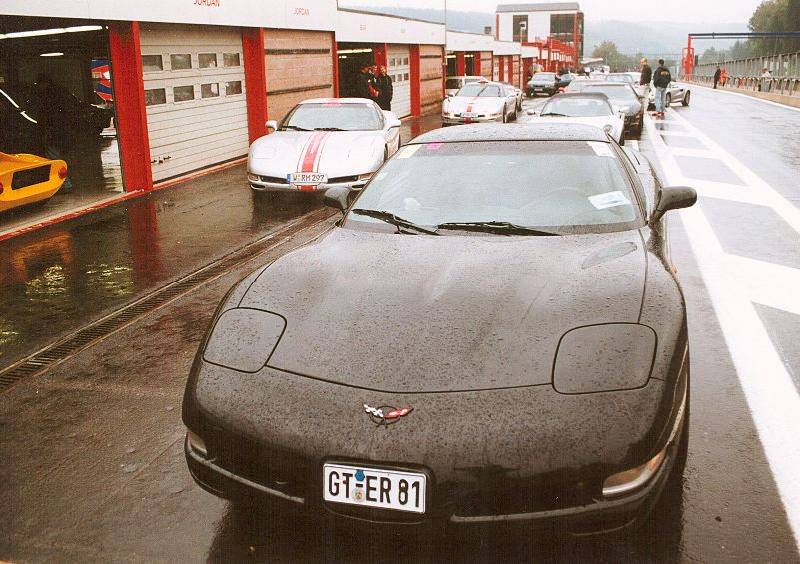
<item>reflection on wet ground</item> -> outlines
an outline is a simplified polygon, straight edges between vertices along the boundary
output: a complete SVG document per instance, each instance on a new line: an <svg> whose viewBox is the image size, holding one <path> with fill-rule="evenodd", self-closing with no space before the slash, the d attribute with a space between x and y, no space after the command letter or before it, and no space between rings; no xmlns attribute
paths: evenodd
<svg viewBox="0 0 800 564"><path fill-rule="evenodd" d="M676 148L701 150L706 147L698 140L694 138L674 135L662 135L661 137L664 143L668 146Z"/></svg>
<svg viewBox="0 0 800 564"><path fill-rule="evenodd" d="M97 203L120 194L123 190L118 143L115 137L102 137L95 143L80 145L72 148L60 157L67 162L69 170L69 178L59 191L44 205L15 209L0 216L0 233L41 221L49 217L69 212L77 208Z"/></svg>
<svg viewBox="0 0 800 564"><path fill-rule="evenodd" d="M280 201L255 204L246 183L244 165L192 181L194 185L165 190L98 211L73 221L0 242L0 366L5 366L108 311L205 264L288 220L321 205L318 197L302 198L291 197Z"/></svg>

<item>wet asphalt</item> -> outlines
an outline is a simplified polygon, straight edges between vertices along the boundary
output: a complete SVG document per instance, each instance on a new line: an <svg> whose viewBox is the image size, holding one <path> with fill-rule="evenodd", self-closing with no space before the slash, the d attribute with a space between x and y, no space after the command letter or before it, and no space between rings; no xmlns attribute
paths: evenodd
<svg viewBox="0 0 800 564"><path fill-rule="evenodd" d="M647 527L628 536L568 542L505 527L454 531L444 536L411 529L381 529L357 523L335 526L277 517L268 512L237 509L199 489L186 471L180 407L184 384L197 345L219 299L234 282L256 268L324 232L336 220L313 200L263 206L253 204L240 167L198 180L194 185L171 189L0 244L2 270L0 306L0 367L75 329L302 216L308 226L288 237L276 236L275 247L119 331L40 376L21 381L0 396L0 534L0 559L19 561L233 562L246 561L591 562L800 562L782 505L704 284L680 221L672 220L672 252L686 296L692 357L692 416L688 463L682 483L666 492ZM786 191L787 200L799 196L789 179L800 167L795 160L768 156L798 133L797 124L771 131L758 128L755 148L746 113L761 115L761 105L743 100L729 107L714 97L722 94L697 92L693 105L681 113L708 135L723 122L726 129L713 132L724 143L741 143L730 148L750 167L773 165L757 172ZM716 224L721 234L738 231L748 220L723 209ZM435 118L405 125L404 138L420 132L437 124ZM646 155L650 149L646 134L640 143Z"/></svg>

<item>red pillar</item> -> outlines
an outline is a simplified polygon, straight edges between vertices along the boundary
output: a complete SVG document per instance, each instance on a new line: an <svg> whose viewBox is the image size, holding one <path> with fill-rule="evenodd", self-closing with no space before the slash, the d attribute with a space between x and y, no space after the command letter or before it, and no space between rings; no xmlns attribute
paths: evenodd
<svg viewBox="0 0 800 564"><path fill-rule="evenodd" d="M507 63L508 71L507 69L508 74L508 78L507 82L514 84L513 83L513 75L514 77L513 70L513 55L509 56L508 55Z"/></svg>
<svg viewBox="0 0 800 564"><path fill-rule="evenodd" d="M499 67L498 81L502 82L504 81L505 63L504 56L500 56Z"/></svg>
<svg viewBox="0 0 800 564"><path fill-rule="evenodd" d="M466 74L465 53L463 52L456 52L455 57L456 55L456 76L463 76Z"/></svg>
<svg viewBox="0 0 800 564"><path fill-rule="evenodd" d="M495 24L495 40L499 41L500 37L499 28L500 18L499 13L496 13Z"/></svg>
<svg viewBox="0 0 800 564"><path fill-rule="evenodd" d="M481 52L473 52L473 72L475 76L482 76L481 61Z"/></svg>
<svg viewBox="0 0 800 564"><path fill-rule="evenodd" d="M441 64L442 84L442 88L441 93L443 99L445 97L446 87L447 64L446 53L446 48L443 44L441 47Z"/></svg>
<svg viewBox="0 0 800 564"><path fill-rule="evenodd" d="M139 22L112 22L109 26L109 49L111 54L117 128L125 190L130 191L151 189L153 185L143 79Z"/></svg>
<svg viewBox="0 0 800 564"><path fill-rule="evenodd" d="M249 139L251 143L260 137L264 136L267 132L265 124L268 116L268 104L266 90L265 45L263 28L243 28L242 37L246 90Z"/></svg>
<svg viewBox="0 0 800 564"><path fill-rule="evenodd" d="M373 49L373 56L374 64L378 66L384 66L388 68L388 59L387 50L388 52L387 44L384 43L380 44L374 44Z"/></svg>
<svg viewBox="0 0 800 564"><path fill-rule="evenodd" d="M339 72L338 55L338 45L335 38L335 32L331 32L331 42L332 64L333 94L336 99L340 96Z"/></svg>
<svg viewBox="0 0 800 564"><path fill-rule="evenodd" d="M416 117L421 115L421 79L420 68L421 64L420 49L420 45L412 45L409 47L410 61L411 99L411 114Z"/></svg>

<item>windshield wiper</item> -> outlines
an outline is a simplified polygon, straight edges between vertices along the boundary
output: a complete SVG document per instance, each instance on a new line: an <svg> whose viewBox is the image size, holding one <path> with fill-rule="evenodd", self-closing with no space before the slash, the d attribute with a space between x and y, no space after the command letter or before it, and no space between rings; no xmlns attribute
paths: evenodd
<svg viewBox="0 0 800 564"><path fill-rule="evenodd" d="M312 131L309 129L298 126L292 125L286 125L282 127L282 130L288 130L307 131Z"/></svg>
<svg viewBox="0 0 800 564"><path fill-rule="evenodd" d="M554 112L546 112L539 115L544 116L550 116L567 117L571 117L566 114Z"/></svg>
<svg viewBox="0 0 800 564"><path fill-rule="evenodd" d="M422 233L433 235L439 235L436 230L424 227L385 211L356 208L350 211L356 214L371 217L393 225L397 227L399 233L401 228L403 229L416 231Z"/></svg>
<svg viewBox="0 0 800 564"><path fill-rule="evenodd" d="M524 226L502 221L478 221L476 222L450 222L439 225L437 229L450 230L459 230L468 231L489 232L510 235L552 236L557 236L561 234Z"/></svg>
<svg viewBox="0 0 800 564"><path fill-rule="evenodd" d="M335 127L316 127L315 126L314 131L348 131L346 130L341 128Z"/></svg>

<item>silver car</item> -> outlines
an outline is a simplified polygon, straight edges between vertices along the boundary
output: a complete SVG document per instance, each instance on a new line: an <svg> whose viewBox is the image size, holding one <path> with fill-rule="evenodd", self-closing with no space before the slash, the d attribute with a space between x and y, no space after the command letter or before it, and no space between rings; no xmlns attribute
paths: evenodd
<svg viewBox="0 0 800 564"><path fill-rule="evenodd" d="M399 130L401 122L392 112L382 110L373 101L359 98L321 98L303 101L292 109L280 124L274 121L267 122L267 127L275 132L255 140L250 147L247 169L249 185L254 192L307 192L322 191L334 186L342 186L357 190L361 189L386 159L398 150L400 141Z"/></svg>
<svg viewBox="0 0 800 564"><path fill-rule="evenodd" d="M668 107L675 103L680 102L684 107L689 106L690 102L691 94L689 87L685 84L673 81L668 85L666 96L666 106ZM651 85L648 102L648 109L651 109L655 107L655 87Z"/></svg>
<svg viewBox="0 0 800 564"><path fill-rule="evenodd" d="M473 123L494 122L506 122L516 119L517 113L517 95L514 90L498 82L484 81L468 84L461 88L454 96L446 98L442 107L442 121L444 126Z"/></svg>

